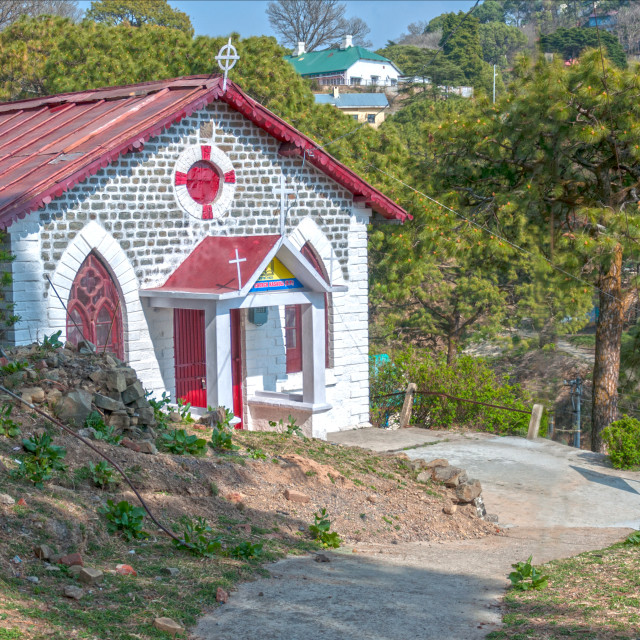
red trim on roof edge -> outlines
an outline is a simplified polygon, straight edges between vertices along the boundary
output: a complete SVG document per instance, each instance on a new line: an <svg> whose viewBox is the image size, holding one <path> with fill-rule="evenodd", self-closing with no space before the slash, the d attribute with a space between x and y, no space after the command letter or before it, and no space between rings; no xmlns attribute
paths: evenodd
<svg viewBox="0 0 640 640"><path fill-rule="evenodd" d="M313 141L244 93L236 84L228 80L226 93L222 94L220 76L190 76L170 80L92 90L17 102L14 107L32 106L61 103L60 98L70 99L73 95L75 102L100 100L100 94L122 89L124 99L126 89L149 87L160 91L164 88L178 86L182 83L204 90L191 103L181 103L177 112L169 113L159 121L127 137L124 141L109 149L97 149L66 165L64 169L76 169L70 174L62 170L51 177L55 181L40 192L27 194L4 211L0 212L0 229L6 229L15 221L40 208L69 189L93 175L123 154L138 148L148 140L215 100L220 99L278 140L293 145L297 150L297 155L304 155L307 160L356 196L363 196L372 209L386 218L402 221L413 218L405 210L319 147ZM14 103L2 103L0 109L3 113L10 110Z"/></svg>

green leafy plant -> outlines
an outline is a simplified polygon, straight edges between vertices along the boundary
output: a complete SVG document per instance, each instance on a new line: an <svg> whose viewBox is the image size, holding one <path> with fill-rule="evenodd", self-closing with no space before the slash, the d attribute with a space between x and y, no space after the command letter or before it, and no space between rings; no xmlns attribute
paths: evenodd
<svg viewBox="0 0 640 640"><path fill-rule="evenodd" d="M11 419L11 414L13 409L13 405L9 403L3 403L0 409L0 434L9 437L13 437L20 434L20 426Z"/></svg>
<svg viewBox="0 0 640 640"><path fill-rule="evenodd" d="M257 460L261 460L266 459L267 455L261 448L248 447L248 457Z"/></svg>
<svg viewBox="0 0 640 640"><path fill-rule="evenodd" d="M145 397L154 411L154 416L158 428L163 429L168 428L169 420L168 413L164 410L170 405L171 401L170 396L168 392L163 392L160 400L156 400L152 395L153 391L145 391Z"/></svg>
<svg viewBox="0 0 640 640"><path fill-rule="evenodd" d="M190 424L195 422L195 420L192 416L190 411L191 407L191 403L185 402L182 398L178 398L177 401L178 409L181 419L184 423Z"/></svg>
<svg viewBox="0 0 640 640"><path fill-rule="evenodd" d="M277 423L274 421L269 421L269 425L280 432L289 437L296 435L306 440L308 439L303 435L301 427L297 424L295 419L289 414L286 426L282 418Z"/></svg>
<svg viewBox="0 0 640 640"><path fill-rule="evenodd" d="M61 334L61 330L58 331L49 336L45 335L42 342L42 347L47 350L51 351L55 350L64 346L60 339Z"/></svg>
<svg viewBox="0 0 640 640"><path fill-rule="evenodd" d="M624 543L628 545L640 545L640 530L632 532L625 540Z"/></svg>
<svg viewBox="0 0 640 640"><path fill-rule="evenodd" d="M21 457L18 469L13 473L17 476L30 480L37 488L42 488L44 482L52 478L55 471L66 471L66 466L62 461L67 452L63 447L52 444L51 436L47 432L22 440L23 447L27 453Z"/></svg>
<svg viewBox="0 0 640 640"><path fill-rule="evenodd" d="M117 503L109 499L106 507L99 508L99 512L106 516L108 532L113 534L119 533L128 541L135 539L143 539L149 536L143 529L143 525L146 512L142 507L136 507L127 501L121 501Z"/></svg>
<svg viewBox="0 0 640 640"><path fill-rule="evenodd" d="M0 366L0 371L5 374L13 374L22 371L28 367L28 361L13 361L9 362L5 365Z"/></svg>
<svg viewBox="0 0 640 640"><path fill-rule="evenodd" d="M623 469L627 469L640 465L640 421L625 414L622 418L612 423L602 431L602 438L607 448L612 465L616 468Z"/></svg>
<svg viewBox="0 0 640 640"><path fill-rule="evenodd" d="M179 455L189 454L190 455L203 455L206 450L206 440L193 435L188 435L184 429L176 429L161 435L161 441L164 448L172 453Z"/></svg>
<svg viewBox="0 0 640 640"><path fill-rule="evenodd" d="M508 575L514 589L526 591L532 589L538 590L543 589L548 585L548 576L542 574L531 564L532 556L529 556L526 562L518 562L511 565L515 570Z"/></svg>
<svg viewBox="0 0 640 640"><path fill-rule="evenodd" d="M117 485L119 483L119 479L114 468L105 461L101 461L97 463L89 463L88 468L89 474L94 484L98 487L108 489L109 487Z"/></svg>
<svg viewBox="0 0 640 640"><path fill-rule="evenodd" d="M262 553L263 543L252 543L248 541L243 541L229 551L229 555L235 558L246 560L250 560L255 558L259 558Z"/></svg>
<svg viewBox="0 0 640 640"><path fill-rule="evenodd" d="M100 413L96 411L92 411L86 419L84 427L93 428L95 432L95 436L96 440L101 440L109 444L117 445L122 441L122 436L116 433L115 427L106 425Z"/></svg>
<svg viewBox="0 0 640 640"><path fill-rule="evenodd" d="M215 449L237 450L241 447L233 444L232 435L233 430L227 422L220 422L217 426L213 428L210 442L209 443L211 447ZM231 414L232 418L233 414Z"/></svg>
<svg viewBox="0 0 640 640"><path fill-rule="evenodd" d="M314 524L309 526L309 530L315 539L319 541L324 548L339 548L342 542L338 532L330 532L331 526L331 522L327 514L326 508L322 508L320 511L314 514Z"/></svg>
<svg viewBox="0 0 640 640"><path fill-rule="evenodd" d="M177 524L174 524L172 528L177 535L181 536L185 544L174 540L172 542L175 547L182 550L186 550L194 555L204 557L211 557L221 550L221 542L219 538L213 537L214 531L203 517L198 517L194 519L183 516Z"/></svg>

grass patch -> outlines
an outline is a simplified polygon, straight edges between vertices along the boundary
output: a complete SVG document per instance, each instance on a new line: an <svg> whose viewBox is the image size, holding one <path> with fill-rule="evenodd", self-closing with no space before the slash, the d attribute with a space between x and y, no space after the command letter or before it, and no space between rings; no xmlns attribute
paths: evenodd
<svg viewBox="0 0 640 640"><path fill-rule="evenodd" d="M541 571L549 576L549 586L541 591L523 591L509 590L505 600L506 611L503 618L504 628L487 636L491 640L556 640L571 638L585 640L636 640L640 635L640 555L638 546L618 544L603 550L588 552L572 558L554 561L540 567Z"/></svg>

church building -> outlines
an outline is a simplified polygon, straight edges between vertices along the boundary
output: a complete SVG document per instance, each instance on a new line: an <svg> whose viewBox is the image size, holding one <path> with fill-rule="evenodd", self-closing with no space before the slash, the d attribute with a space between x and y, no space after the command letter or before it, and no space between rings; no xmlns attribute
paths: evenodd
<svg viewBox="0 0 640 640"><path fill-rule="evenodd" d="M61 329L61 339L76 343L83 339L129 363L156 398L165 391L197 408L223 406L233 409L238 427L258 430L291 415L308 435L323 438L329 432L366 425L369 419L367 225L377 218L401 222L410 217L404 210L287 123L250 98L236 84L216 76L194 76L0 104L0 228L7 231L6 246L13 254L11 300L20 319L7 336L13 344L29 344Z"/></svg>

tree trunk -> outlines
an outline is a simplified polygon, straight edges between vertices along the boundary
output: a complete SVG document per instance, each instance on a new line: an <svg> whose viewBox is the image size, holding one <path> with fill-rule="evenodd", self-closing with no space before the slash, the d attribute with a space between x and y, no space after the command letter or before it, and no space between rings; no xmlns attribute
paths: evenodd
<svg viewBox="0 0 640 640"><path fill-rule="evenodd" d="M451 366L455 363L457 358L458 340L458 335L450 333L447 337L447 365Z"/></svg>
<svg viewBox="0 0 640 640"><path fill-rule="evenodd" d="M595 359L593 381L592 437L591 444L592 450L596 452L604 452L601 431L618 417L617 412L618 399L617 392L620 363L620 350L623 321L623 305L621 287L622 255L622 245L615 247L613 259L608 271L602 274L599 280L599 305L600 309L596 332Z"/></svg>

